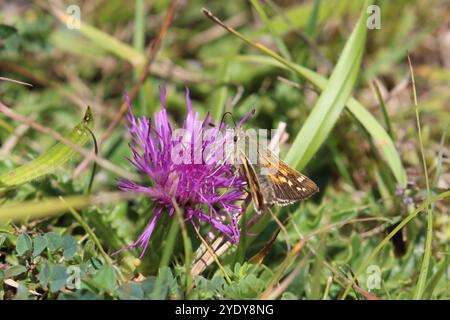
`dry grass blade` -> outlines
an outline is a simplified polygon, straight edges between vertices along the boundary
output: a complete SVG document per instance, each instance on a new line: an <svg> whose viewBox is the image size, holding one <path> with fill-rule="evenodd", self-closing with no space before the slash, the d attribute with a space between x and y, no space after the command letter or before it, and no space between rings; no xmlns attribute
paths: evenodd
<svg viewBox="0 0 450 320"><path fill-rule="evenodd" d="M198 257L192 268L192 275L195 276L203 272L210 264L214 262L216 257L220 257L223 253L227 251L232 245L228 240L221 246L220 246L224 240L224 237L219 237L210 245L205 241L199 248L197 252L198 253Z"/></svg>
<svg viewBox="0 0 450 320"><path fill-rule="evenodd" d="M249 259L249 262L252 263L257 264L261 264L263 260L274 243L279 234L281 230L282 229L278 228L277 229L273 234L271 237L258 252Z"/></svg>
<svg viewBox="0 0 450 320"><path fill-rule="evenodd" d="M291 273L275 288L266 296L260 298L267 300L273 300L275 299L282 294L301 272L305 264L310 256L310 253L307 253L302 259Z"/></svg>
<svg viewBox="0 0 450 320"><path fill-rule="evenodd" d="M6 81L14 83L21 84L27 86L33 87L33 85L28 83L17 80L12 79L10 78L4 77L0 77L0 80Z"/></svg>

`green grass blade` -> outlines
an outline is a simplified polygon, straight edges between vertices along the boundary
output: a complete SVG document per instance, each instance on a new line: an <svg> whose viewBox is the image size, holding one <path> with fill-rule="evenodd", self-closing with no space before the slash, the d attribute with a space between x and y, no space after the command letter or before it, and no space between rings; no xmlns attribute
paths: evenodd
<svg viewBox="0 0 450 320"><path fill-rule="evenodd" d="M225 57L219 67L217 72L217 76L222 82L213 97L213 108L211 114L213 119L220 119L224 112L225 112L227 99L229 92L228 84L227 83L229 80L229 58Z"/></svg>
<svg viewBox="0 0 450 320"><path fill-rule="evenodd" d="M71 159L78 154L77 152L61 142L59 142L52 147L45 153L33 160L9 172L6 172L0 175L0 191L15 187L39 178L54 172ZM88 107L82 121L65 137L75 144L82 146L90 140L91 136L88 130L92 128L94 119L90 108Z"/></svg>
<svg viewBox="0 0 450 320"><path fill-rule="evenodd" d="M423 299L428 300L432 299L434 290L435 290L440 280L447 270L449 265L448 256L445 256L445 257L442 261L436 272L431 278L426 287L423 295Z"/></svg>
<svg viewBox="0 0 450 320"><path fill-rule="evenodd" d="M311 1L296 5L295 5L285 10L286 15L293 25L288 24L282 17L274 17L272 20L272 26L275 32L279 34L283 34L290 31L294 28L304 28L308 25L309 18L315 9L316 4ZM331 17L342 16L356 13L361 10L360 1L322 1L320 5L320 9L317 16L316 21L317 24L321 24Z"/></svg>
<svg viewBox="0 0 450 320"><path fill-rule="evenodd" d="M450 129L450 123L443 132L441 138L439 149L438 157L435 174L433 185L434 188L437 188L438 186L441 173L443 156L444 155L445 145L446 136L448 133Z"/></svg>
<svg viewBox="0 0 450 320"><path fill-rule="evenodd" d="M126 61L130 61L134 66L140 66L144 65L145 60L144 55L130 46L120 41L104 32L93 27L88 24L83 22L79 31L87 38L98 45L99 47L116 55Z"/></svg>
<svg viewBox="0 0 450 320"><path fill-rule="evenodd" d="M94 43L96 47L98 47L112 53L126 61L128 61L134 66L138 67L144 65L145 61L145 57L142 53L130 46L118 40L114 37L94 27L84 21L81 24L80 29L76 30ZM56 9L55 8L54 15L65 25L70 17L65 13Z"/></svg>
<svg viewBox="0 0 450 320"><path fill-rule="evenodd" d="M137 51L141 51L144 49L145 41L145 14L144 1L142 0L136 0L135 5L135 12L134 27L133 42L133 46Z"/></svg>
<svg viewBox="0 0 450 320"><path fill-rule="evenodd" d="M37 219L42 217L46 217L58 215L68 212L68 206L77 210L81 210L91 205L111 204L112 202L127 199L135 198L136 194L131 193L126 195L121 192L114 192L112 193L106 193L98 195L72 195L64 197L65 203L63 203L59 197L52 197L43 199L39 201L32 200L23 202L11 202L4 206L0 207L0 224L9 221L22 221L28 219Z"/></svg>
<svg viewBox="0 0 450 320"><path fill-rule="evenodd" d="M365 10L361 15L355 28L346 44L337 64L333 71L327 84L311 112L294 141L292 146L287 154L286 161L296 167L303 168L312 158L323 143L334 126L346 103L351 94L354 85L359 71L366 38L367 30L365 23Z"/></svg>
<svg viewBox="0 0 450 320"><path fill-rule="evenodd" d="M135 10L133 42L133 48L139 52L143 52L145 44L145 16L146 12L143 0L137 0L135 3ZM139 110L138 114L143 115L148 114L146 99L146 93L143 89L138 92L138 102ZM133 71L133 80L137 81L142 70L142 68L135 67Z"/></svg>
<svg viewBox="0 0 450 320"><path fill-rule="evenodd" d="M112 260L108 254L105 251L102 246L100 241L93 230L92 229L86 222L80 214L68 203L66 201L62 196L59 196L59 200L60 199L62 203L66 205L68 209L83 228L97 247L99 251L104 258L106 262L112 266L113 264Z"/></svg>
<svg viewBox="0 0 450 320"><path fill-rule="evenodd" d="M260 4L258 0L250 0L250 1L252 5L255 9L260 17L266 28L271 34L272 37L276 45L280 52L283 57L289 60L292 60L291 56L286 46L281 38L279 34L278 35L272 27L271 22L271 21Z"/></svg>
<svg viewBox="0 0 450 320"><path fill-rule="evenodd" d="M382 95L381 92L379 85L377 81L373 81L373 88L377 97L379 104L381 108L386 125L386 128L388 133L391 138L395 138L394 137L393 131L390 119L388 114L386 105Z"/></svg>
<svg viewBox="0 0 450 320"><path fill-rule="evenodd" d="M2 128L6 131L11 134L15 132L15 131L14 127L9 124L9 123L4 120L0 118L0 128Z"/></svg>
<svg viewBox="0 0 450 320"><path fill-rule="evenodd" d="M179 233L179 222L175 219L173 219L169 230L165 239L164 248L159 268L167 267L169 264L175 245L176 240Z"/></svg>
<svg viewBox="0 0 450 320"><path fill-rule="evenodd" d="M61 202L60 198L49 198L38 202L34 201L29 201L9 204L0 208L0 224L10 220L15 221L19 221L27 219L35 219L47 216L58 215L68 211L67 202L72 208L81 209L90 205L92 201L92 197L87 195L79 195L75 196L71 196L65 197L66 204Z"/></svg>
<svg viewBox="0 0 450 320"><path fill-rule="evenodd" d="M318 15L320 11L319 8L320 10L321 1L319 0L315 0L306 26L305 28L305 32L308 36L312 36L315 34L317 25Z"/></svg>
<svg viewBox="0 0 450 320"><path fill-rule="evenodd" d="M422 263L416 288L414 296L414 299L422 299L423 294L426 286L426 282L430 265L432 247L433 229L433 209L431 205L427 206L427 231L424 252ZM430 187L428 175L428 169L425 157L424 147L421 128L416 89L414 73L413 68L410 58L408 54L408 59L413 93L415 112L418 133L418 137L422 162L426 185L427 194L427 198L430 199Z"/></svg>
<svg viewBox="0 0 450 320"><path fill-rule="evenodd" d="M176 217L179 225L181 229L181 233L183 241L184 247L185 259L184 264L185 262L186 280L186 296L189 297L189 293L192 288L193 282L191 271L192 255L192 244L190 239L188 235L187 229L185 225L185 221L183 219L183 213L180 209L177 203L172 199L172 203L175 209Z"/></svg>

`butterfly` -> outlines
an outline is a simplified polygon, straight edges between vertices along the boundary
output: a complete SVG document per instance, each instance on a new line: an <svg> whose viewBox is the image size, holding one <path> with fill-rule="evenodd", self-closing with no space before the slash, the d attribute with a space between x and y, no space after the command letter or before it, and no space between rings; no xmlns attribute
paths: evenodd
<svg viewBox="0 0 450 320"><path fill-rule="evenodd" d="M252 151L250 147L256 145L251 143L246 144L244 140L251 141L252 137L248 136L242 128L239 127L234 129L233 138L234 146L234 162L236 163L246 179L248 188L252 198L255 211L259 214L267 211L274 205L284 206L308 198L320 190L316 184L310 179L282 161L269 148L259 143L257 148ZM252 161L252 152L257 161Z"/></svg>

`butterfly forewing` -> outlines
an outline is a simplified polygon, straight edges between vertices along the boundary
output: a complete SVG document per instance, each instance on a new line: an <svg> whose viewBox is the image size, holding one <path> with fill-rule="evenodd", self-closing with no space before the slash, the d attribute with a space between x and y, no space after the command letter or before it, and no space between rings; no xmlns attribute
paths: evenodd
<svg viewBox="0 0 450 320"><path fill-rule="evenodd" d="M275 154L268 149L260 150L259 156L260 166L266 168L270 168L269 171L271 173L265 176L270 179L274 194L274 198L271 203L280 205L287 204L300 200L303 200L308 198L318 191L318 188L314 182L310 179L296 170L292 168L275 156Z"/></svg>
<svg viewBox="0 0 450 320"><path fill-rule="evenodd" d="M273 205L286 205L299 200L303 200L308 198L319 190L315 183L309 178L292 168L282 161L269 149L265 147L258 146L257 153L257 163L252 163L248 157L249 150L248 146L253 144L244 144L240 143L236 151L240 160L242 170L246 178L248 187L252 197L255 209L259 213L264 212ZM243 130L238 130L239 140L247 138L249 141L252 137L244 136Z"/></svg>

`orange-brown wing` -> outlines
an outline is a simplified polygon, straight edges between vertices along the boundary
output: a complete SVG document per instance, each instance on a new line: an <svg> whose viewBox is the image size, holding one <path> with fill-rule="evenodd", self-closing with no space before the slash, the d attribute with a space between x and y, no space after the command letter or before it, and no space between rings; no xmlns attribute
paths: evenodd
<svg viewBox="0 0 450 320"><path fill-rule="evenodd" d="M270 173L265 175L261 172L256 172L257 180L268 180L272 187L273 193L273 199L266 199L268 204L272 204L285 205L300 200L307 199L319 190L316 184L310 179L296 170L292 168L278 158L268 149L260 151L259 157L261 171L263 168Z"/></svg>

